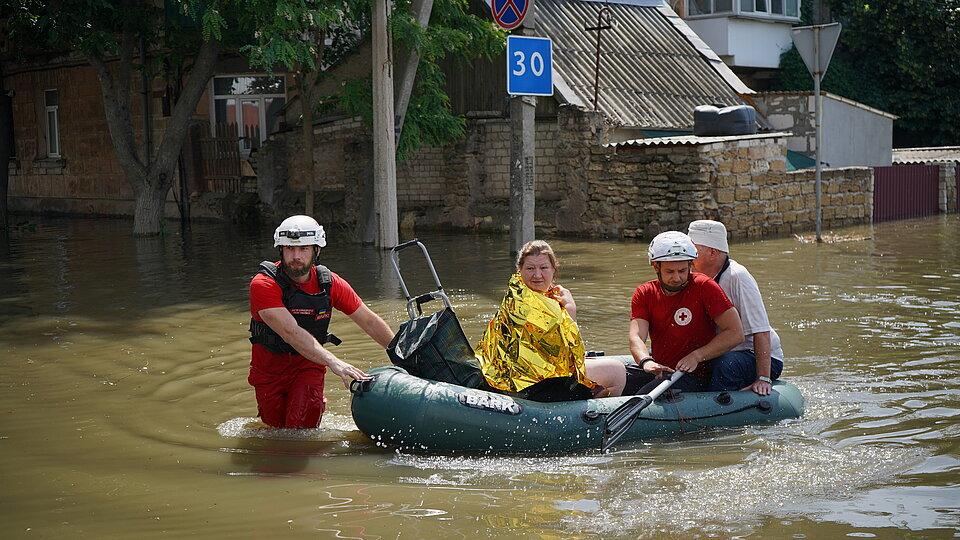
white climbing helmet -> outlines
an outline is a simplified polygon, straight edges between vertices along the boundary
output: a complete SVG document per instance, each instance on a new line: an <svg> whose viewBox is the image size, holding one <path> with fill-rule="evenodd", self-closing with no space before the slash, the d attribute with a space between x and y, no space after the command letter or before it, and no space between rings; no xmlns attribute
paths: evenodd
<svg viewBox="0 0 960 540"><path fill-rule="evenodd" d="M667 231L657 235L650 243L648 247L648 262L679 261L691 261L697 258L697 252L696 248L688 235L678 231Z"/></svg>
<svg viewBox="0 0 960 540"><path fill-rule="evenodd" d="M325 233L323 228L314 218L304 215L295 215L285 219L276 230L274 234L274 247L283 246L295 246L316 245L321 248L326 245Z"/></svg>

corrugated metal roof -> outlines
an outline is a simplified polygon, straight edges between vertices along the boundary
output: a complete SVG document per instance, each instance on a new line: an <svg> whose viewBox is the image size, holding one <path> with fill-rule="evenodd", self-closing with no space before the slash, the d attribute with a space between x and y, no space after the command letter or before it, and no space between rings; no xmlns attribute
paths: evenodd
<svg viewBox="0 0 960 540"><path fill-rule="evenodd" d="M610 147L620 147L625 146L638 147L661 146L695 146L721 142L770 138L780 138L792 136L786 132L776 132L774 133L764 133L748 135L726 136L718 136L706 137L690 135L667 137L636 139L619 142L609 143L603 146Z"/></svg>
<svg viewBox="0 0 960 540"><path fill-rule="evenodd" d="M668 16L673 12L665 6L657 7L641 3L609 3L615 28L604 31L602 38L599 107L615 124L648 129L693 129L693 107L704 104L740 105L741 100L728 80L677 26L686 26L677 16L675 21ZM555 85L561 100L591 108L593 104L596 33L584 29L596 25L599 9L605 4L581 0L536 0L537 34L552 38L554 46Z"/></svg>
<svg viewBox="0 0 960 540"><path fill-rule="evenodd" d="M912 148L893 149L892 162L901 164L914 163L943 162L951 162L956 161L960 162L960 146L953 146L949 147L934 147Z"/></svg>

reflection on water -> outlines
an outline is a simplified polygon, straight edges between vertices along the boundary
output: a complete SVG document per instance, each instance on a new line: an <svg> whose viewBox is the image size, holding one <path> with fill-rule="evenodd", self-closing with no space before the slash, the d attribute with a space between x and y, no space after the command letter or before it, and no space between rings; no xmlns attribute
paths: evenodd
<svg viewBox="0 0 960 540"><path fill-rule="evenodd" d="M941 217L839 231L845 237L863 239L816 246L786 239L734 244L733 255L756 275L788 356L785 373L807 396L806 416L795 421L651 441L604 455L595 452L545 458L411 455L379 448L355 429L349 413L349 396L336 379L328 382L329 409L317 431L274 430L257 422L253 392L246 384L248 358L246 286L259 260L273 258L269 230L242 232L215 224L158 239L134 240L125 221L53 220L13 231L0 248L0 465L4 488L0 492L3 536L241 536L294 535L347 538L508 537L795 537L959 535L960 343L960 218ZM562 261L560 281L575 293L588 349L625 352L630 293L637 283L652 278L642 243L553 241ZM468 336L475 340L498 304L511 268L505 238L467 235L423 235ZM405 304L388 255L368 246L339 245L333 233L322 260L349 280L365 300L395 328L406 317ZM367 369L386 362L385 354L342 316L335 316L336 331L346 342L335 352ZM432 276L413 249L400 257L406 283L413 294L433 289Z"/></svg>

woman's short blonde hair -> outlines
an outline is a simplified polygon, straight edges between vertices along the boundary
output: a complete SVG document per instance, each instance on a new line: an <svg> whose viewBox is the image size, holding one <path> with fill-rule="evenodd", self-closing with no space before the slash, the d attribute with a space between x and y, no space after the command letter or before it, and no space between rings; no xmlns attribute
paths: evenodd
<svg viewBox="0 0 960 540"><path fill-rule="evenodd" d="M551 246L546 241L540 240L532 240L523 245L517 256L516 263L516 270L520 270L526 258L530 256L547 255L555 271L559 271L559 262Z"/></svg>

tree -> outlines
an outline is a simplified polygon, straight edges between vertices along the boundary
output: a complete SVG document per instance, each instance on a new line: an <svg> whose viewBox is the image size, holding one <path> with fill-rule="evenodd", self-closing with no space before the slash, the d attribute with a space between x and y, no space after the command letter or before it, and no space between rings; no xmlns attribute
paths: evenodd
<svg viewBox="0 0 960 540"><path fill-rule="evenodd" d="M178 156L186 134L187 124L213 72L222 44L226 22L220 12L229 2L208 1L202 5L173 2L167 4L171 9L165 12L162 4L145 0L65 0L57 3L39 0L23 0L15 3L11 20L13 39L33 45L23 52L43 57L81 55L98 73L106 120L118 161L135 194L134 233L138 235L152 235L160 233L166 196L172 184ZM145 128L142 145L136 139L131 104L133 76L138 73L148 89L154 77L175 67L187 75L155 153L145 139L150 136Z"/></svg>
<svg viewBox="0 0 960 540"><path fill-rule="evenodd" d="M960 0L891 0L867 1L831 0L831 14L844 25L837 48L823 83L823 89L893 113L900 117L895 124L894 146L960 145L960 83L960 65L954 58L960 47ZM812 90L812 82L796 51L792 49L782 56L780 76L774 88L785 90Z"/></svg>
<svg viewBox="0 0 960 540"><path fill-rule="evenodd" d="M21 49L21 56L46 57L82 55L98 73L106 120L117 157L135 195L134 235L160 234L166 197L173 181L177 159L186 136L188 122L214 70L221 49L244 52L252 66L270 71L285 68L295 72L311 113L321 99L310 91L327 66L345 57L369 29L370 0L167 0L162 3L151 0L16 0L9 21L12 42L31 43L30 49ZM423 30L409 13L409 0L399 1L392 22L399 41L424 52L420 68L427 67L417 86L418 98L414 98L409 122L412 145L444 141L462 133L462 119L455 119L447 109L423 111L421 105L442 106L448 103L436 63L449 51L468 57L499 52L504 37L488 22L467 14L467 0L438 0L433 11L439 24ZM137 144L131 102L133 75L140 74L148 87L155 77L173 78L172 73L183 75L176 80L179 96L154 154L149 144ZM348 91L338 98L349 109L362 112L370 109ZM308 117L303 130L309 134L312 123ZM325 46L327 36L332 36L333 47Z"/></svg>
<svg viewBox="0 0 960 540"><path fill-rule="evenodd" d="M464 134L464 120L451 114L440 62L447 58L469 61L479 57L491 59L504 50L505 34L492 21L470 14L469 0L432 0L432 10L428 10L429 24L425 24L419 13L422 0L396 0L391 18L391 31L395 44L394 50L403 54L416 53L416 81L406 111L396 111L399 116L406 115L397 151L401 158L423 145L441 145ZM253 65L269 69L282 65L304 76L302 95L308 96L309 114L318 109L322 111L338 108L372 123L372 90L370 76L348 81L342 91L335 95L320 95L311 91L325 78L327 68L347 60L355 48L370 34L371 0L329 0L310 17L284 17L282 21L260 20L257 43L244 49ZM403 63L395 53L395 67ZM399 82L403 75L399 69L395 76ZM398 104L406 100L395 99Z"/></svg>

